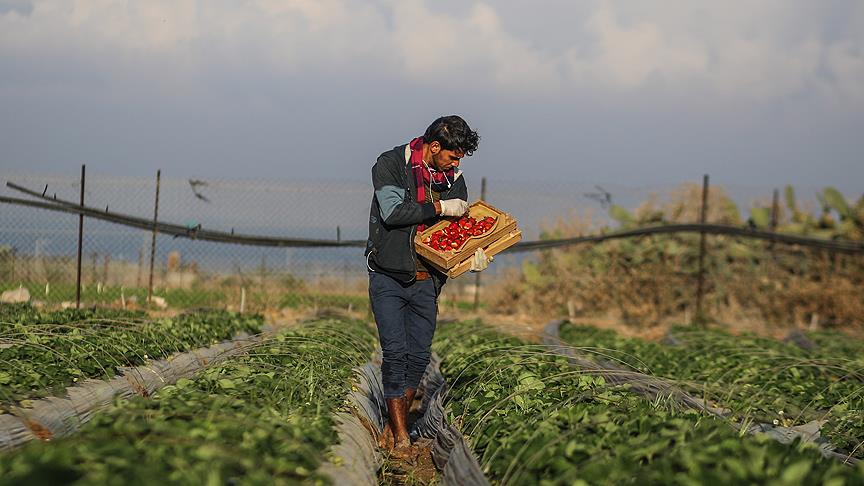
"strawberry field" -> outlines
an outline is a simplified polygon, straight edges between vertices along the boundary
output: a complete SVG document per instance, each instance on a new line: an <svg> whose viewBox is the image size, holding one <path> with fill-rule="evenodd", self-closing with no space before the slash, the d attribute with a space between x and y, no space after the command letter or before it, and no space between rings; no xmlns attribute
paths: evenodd
<svg viewBox="0 0 864 486"><path fill-rule="evenodd" d="M611 385L589 369L574 367L567 359L547 347L508 336L480 324L465 324L440 331L437 346L442 357L444 372L450 382L449 412L471 441L483 469L492 483L511 484L862 484L864 468L853 459L841 460L822 456L817 444L796 440L784 445L768 434L743 434L739 427L741 421L766 418L772 408L787 406L788 414L780 408L773 414L789 425L805 420L808 401L815 400L816 390L822 390L820 406L830 407L826 400L837 399L831 412L824 412L829 424L829 439L843 441L844 452L860 455L855 446L860 446L860 402L861 382L828 365L822 367L829 376L843 376L843 380L820 379L812 359L771 360L780 353L766 350L753 358L778 375L800 366L799 379L784 383L777 375L758 380L744 358L735 366L733 348L742 356L748 343L734 347L732 338L721 334L699 333L688 335L690 346L678 355L660 353L660 345L617 338L613 334L586 328L565 328L565 338L579 344L577 349L612 360L627 358L635 370L665 363L664 371L681 371L677 382L693 390L712 389L717 400L729 398L736 414L720 417L677 406L661 396L649 401L626 385ZM832 336L820 335L818 340L837 344L825 347L824 353L855 347L841 344ZM720 379L737 385L724 388ZM823 382L846 383L832 388ZM724 355L729 359L709 364ZM783 391L793 394L783 401Z"/></svg>
<svg viewBox="0 0 864 486"><path fill-rule="evenodd" d="M44 312L25 306L1 306L0 311L0 428L0 484L328 484L363 477L389 484L426 484L430 480L387 475L386 451L370 453L368 463L354 459L353 452L375 451L376 422L375 361L377 342L373 325L349 317L310 318L286 327L272 328L259 316L203 311L158 319L143 313L97 310ZM592 327L562 324L554 336L516 336L475 320L440 324L434 345L446 385L437 393L446 421L461 434L482 475L479 484L863 484L862 343L834 332L809 333L798 344L686 327L673 328L662 342L630 338ZM86 411L74 399L79 388L135 376L127 370L164 369L195 355L185 374L160 374L162 383L138 386ZM46 419L45 404L57 405L69 398L78 406L75 427L60 427ZM13 443L15 419L32 438ZM434 481L458 485L443 466ZM367 469L346 477L332 474L338 468ZM346 416L360 424L346 440ZM230 354L205 354L220 345Z"/></svg>

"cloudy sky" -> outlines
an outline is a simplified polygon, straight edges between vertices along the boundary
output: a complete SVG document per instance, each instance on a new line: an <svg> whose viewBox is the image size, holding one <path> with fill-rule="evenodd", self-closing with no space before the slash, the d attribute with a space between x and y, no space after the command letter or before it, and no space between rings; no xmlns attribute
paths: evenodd
<svg viewBox="0 0 864 486"><path fill-rule="evenodd" d="M595 182L635 185L676 183L710 173L718 183L765 185L833 185L860 195L864 178L864 2L857 0L657 0L653 1L555 0L355 0L0 0L0 166L6 169L73 174L84 161L91 171L120 175L150 175L158 168L173 176L308 180L325 178L366 180L372 160L382 151L416 136L439 114L461 113L482 135L480 150L464 164L466 173L512 180Z"/></svg>

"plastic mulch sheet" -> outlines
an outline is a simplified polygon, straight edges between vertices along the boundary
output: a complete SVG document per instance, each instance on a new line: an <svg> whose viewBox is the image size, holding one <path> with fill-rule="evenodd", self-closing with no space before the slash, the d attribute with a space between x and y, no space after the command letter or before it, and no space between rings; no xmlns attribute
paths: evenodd
<svg viewBox="0 0 864 486"><path fill-rule="evenodd" d="M331 449L331 459L319 469L336 484L369 485L378 484L377 471L383 458L377 448L377 438L383 431L386 418L386 410L379 361L373 360L358 371L359 381L357 388L349 397L355 415L340 414L338 418L339 444ZM471 449L460 432L446 422L443 401L447 388L444 378L440 370L440 359L434 354L419 387L423 394L420 411L422 415L417 422L422 437L434 439L432 458L441 475L440 483L446 485L473 485L484 486L488 484Z"/></svg>
<svg viewBox="0 0 864 486"><path fill-rule="evenodd" d="M455 427L447 423L443 401L449 389L440 370L440 360L437 355L433 355L423 380L420 385L424 392L421 408L423 414L417 423L421 437L434 439L432 458L438 470L442 472L441 485L489 485L471 448L460 431Z"/></svg>
<svg viewBox="0 0 864 486"><path fill-rule="evenodd" d="M559 336L560 327L567 320L554 320L547 324L544 330L543 344L549 346L552 351L567 357L571 364L601 376L608 382L614 384L628 384L632 392L643 395L652 400L658 396L670 397L680 407L702 410L721 418L726 418L731 410L724 408L714 408L709 406L701 399L693 397L666 380L630 370L604 360L597 360L578 355L573 348L562 341ZM756 423L746 427L745 433L752 434L762 433L783 444L791 444L795 439L816 444L820 453L825 457L836 459L848 464L856 464L858 460L847 455L836 452L836 448L820 435L820 429L825 420L816 420L799 426L787 427L765 423ZM729 422L732 427L741 430L735 423Z"/></svg>
<svg viewBox="0 0 864 486"><path fill-rule="evenodd" d="M354 390L347 396L354 413L343 412L336 415L338 438L338 444L332 448L329 454L330 460L321 466L320 471L331 479L334 484L367 485L378 485L377 472L382 462L382 457L377 447L377 437L383 432L385 417L385 405L379 367L371 361L356 371L357 379Z"/></svg>
<svg viewBox="0 0 864 486"><path fill-rule="evenodd" d="M243 353L252 345L263 339L264 335L250 336L242 333L233 339L209 347L176 354L166 359L155 360L147 365L119 368L119 375L109 380L97 380L89 379L68 388L65 397L51 397L30 401L28 407L11 407L11 414L0 414L0 450L12 449L34 439L48 440L71 435L100 410L108 406L117 398L127 398L135 395L148 396L163 386L175 383L180 378L187 377L204 368L232 356Z"/></svg>

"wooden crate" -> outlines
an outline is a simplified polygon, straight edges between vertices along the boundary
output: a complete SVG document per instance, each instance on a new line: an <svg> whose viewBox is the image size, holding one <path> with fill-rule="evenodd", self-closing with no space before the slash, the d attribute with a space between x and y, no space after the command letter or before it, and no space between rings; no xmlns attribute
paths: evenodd
<svg viewBox="0 0 864 486"><path fill-rule="evenodd" d="M460 249L446 252L438 251L422 243L423 239L439 229L446 228L452 221L456 221L460 218L446 218L421 232L415 235L415 250L427 262L437 269L448 274L450 270L469 259L478 248L487 248L493 243L508 235L516 229L516 220L508 214L481 200L478 200L470 205L468 215L477 219L481 219L487 216L496 217L496 223L485 235L470 237ZM509 245L511 246L521 239L521 231L518 238ZM506 247L497 251L503 251Z"/></svg>
<svg viewBox="0 0 864 486"><path fill-rule="evenodd" d="M520 230L514 229L501 237L501 238L489 244L489 246L484 248L485 254L490 257L496 255L519 242L522 238L522 234ZM467 259L457 264L445 272L451 279L459 276L470 270L472 252Z"/></svg>

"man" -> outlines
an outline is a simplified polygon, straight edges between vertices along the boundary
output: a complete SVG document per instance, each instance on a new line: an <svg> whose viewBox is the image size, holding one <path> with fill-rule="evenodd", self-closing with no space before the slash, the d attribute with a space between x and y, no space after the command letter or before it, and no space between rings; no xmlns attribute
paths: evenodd
<svg viewBox="0 0 864 486"><path fill-rule="evenodd" d="M477 149L479 137L460 116L452 115L436 119L423 135L380 155L372 169L374 192L371 207L366 255L369 278L369 295L383 353L382 378L389 419L389 429L385 434L392 433L394 452L411 455L411 444L407 426L407 413L431 356L431 344L437 320L437 299L447 277L424 262L415 252L414 237L417 232L434 223L441 217L458 217L468 212L467 187L459 167L462 157L471 155ZM488 260L481 249L472 258L472 271L480 271L488 266Z"/></svg>

